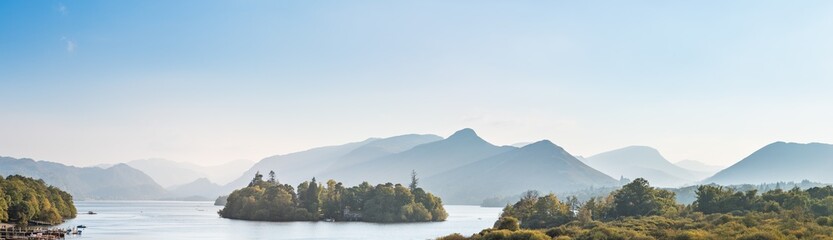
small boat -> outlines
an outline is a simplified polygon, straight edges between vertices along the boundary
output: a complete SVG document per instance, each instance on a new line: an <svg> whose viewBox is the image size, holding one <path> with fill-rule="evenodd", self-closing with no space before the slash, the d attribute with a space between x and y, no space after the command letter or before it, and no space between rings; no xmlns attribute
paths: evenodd
<svg viewBox="0 0 833 240"><path fill-rule="evenodd" d="M90 215L93 215L98 214L92 211L88 211L89 216Z"/></svg>
<svg viewBox="0 0 833 240"><path fill-rule="evenodd" d="M86 226L84 225L79 225L75 228L77 228L81 229L82 228L86 228Z"/></svg>

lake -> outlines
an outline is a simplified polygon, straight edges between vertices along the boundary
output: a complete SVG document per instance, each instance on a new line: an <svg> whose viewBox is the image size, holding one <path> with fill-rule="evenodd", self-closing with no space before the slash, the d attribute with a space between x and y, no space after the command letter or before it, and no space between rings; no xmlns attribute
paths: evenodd
<svg viewBox="0 0 833 240"><path fill-rule="evenodd" d="M445 209L450 214L445 222L384 224L355 222L261 222L224 219L219 217L217 213L222 207L216 206L211 202L155 201L78 201L74 203L79 213L77 218L69 220L59 227L67 227L85 225L89 227L79 236L70 237L67 239L431 239L456 232L467 236L492 226L500 214L501 208L485 208L474 206L446 205ZM95 211L97 215L87 215L87 211Z"/></svg>

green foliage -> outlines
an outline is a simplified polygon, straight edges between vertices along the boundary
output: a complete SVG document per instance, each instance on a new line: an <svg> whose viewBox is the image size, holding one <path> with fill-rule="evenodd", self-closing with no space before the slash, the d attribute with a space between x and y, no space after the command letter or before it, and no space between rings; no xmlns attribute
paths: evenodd
<svg viewBox="0 0 833 240"><path fill-rule="evenodd" d="M448 236L437 238L443 240L448 239L460 239L483 240L551 240L552 238L543 233L539 231L527 230L522 230L512 231L504 229L488 229L476 234L469 238L458 238L463 236L457 234L453 234Z"/></svg>
<svg viewBox="0 0 833 240"><path fill-rule="evenodd" d="M656 188L650 186L647 180L641 178L637 178L630 183L625 185L619 190L613 193L613 209L609 216L613 217L644 216L671 214L676 213L677 209L674 193L669 191Z"/></svg>
<svg viewBox="0 0 833 240"><path fill-rule="evenodd" d="M74 218L77 213L73 203L71 195L55 187L46 185L43 180L37 180L30 178L17 175L12 175L4 179L0 176L0 222L13 222L22 225L27 225L29 221L34 221L45 222L51 224L57 224L68 218Z"/></svg>
<svg viewBox="0 0 833 240"><path fill-rule="evenodd" d="M549 194L545 196L538 196L537 192L526 192L520 201L513 205L508 205L503 209L502 218L512 217L520 221L520 226L524 228L543 228L560 225L568 222L572 220L572 214L568 205L562 202L553 194Z"/></svg>
<svg viewBox="0 0 833 240"><path fill-rule="evenodd" d="M698 186L696 192L697 198L691 206L681 206L676 204L673 193L651 187L643 179L637 179L605 198L592 198L581 205L568 200L566 204L558 202L554 195L539 197L536 192L528 192L516 203L505 207L501 218L492 229L487 229L466 239L512 239L516 232L539 232L552 239L760 239L833 239L833 186L814 187L806 190L795 188L786 191L779 188L760 194L754 188L744 191L718 186ZM510 217L517 218L522 228L533 228L538 230L517 230L507 227ZM558 213L562 204L576 210L574 215Z"/></svg>
<svg viewBox="0 0 833 240"><path fill-rule="evenodd" d="M324 187L313 178L311 182L300 183L296 192L290 185L278 183L271 175L268 181L258 180L263 177L258 173L248 187L236 190L230 194L224 208L218 212L224 218L266 221L315 221L323 219L330 219L340 221L351 221L360 220L370 222L412 222L443 221L448 217L439 198L419 188L412 190L399 184L381 184L374 187L365 182L357 186L346 188L340 183L330 179Z"/></svg>
<svg viewBox="0 0 833 240"><path fill-rule="evenodd" d="M519 221L517 218L511 217L502 217L495 223L494 228L496 228L494 229L515 231L520 229Z"/></svg>
<svg viewBox="0 0 833 240"><path fill-rule="evenodd" d="M464 240L468 239L468 238L458 233L454 233L449 235L437 238L437 240Z"/></svg>
<svg viewBox="0 0 833 240"><path fill-rule="evenodd" d="M727 213L733 211L749 211L758 209L761 206L760 199L757 195L757 190L750 190L745 193L737 192L733 189L720 186L708 185L699 186L696 192L697 200L692 204L692 208L696 211L702 212L706 214L717 213Z"/></svg>

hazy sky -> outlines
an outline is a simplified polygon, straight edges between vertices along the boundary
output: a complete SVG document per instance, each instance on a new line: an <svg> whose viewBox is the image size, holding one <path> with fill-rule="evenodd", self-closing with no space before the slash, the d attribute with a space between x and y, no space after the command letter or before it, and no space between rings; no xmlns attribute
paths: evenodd
<svg viewBox="0 0 833 240"><path fill-rule="evenodd" d="M549 139L574 154L586 156L630 145L648 145L656 148L672 161L691 159L722 165L731 164L773 141L833 142L833 1L293 1L66 1L0 1L0 155L47 160L76 165L119 162L154 157L208 164L240 159L258 160L267 156L321 146L410 133L431 133L446 136L463 127L474 128L482 137L498 145Z"/></svg>

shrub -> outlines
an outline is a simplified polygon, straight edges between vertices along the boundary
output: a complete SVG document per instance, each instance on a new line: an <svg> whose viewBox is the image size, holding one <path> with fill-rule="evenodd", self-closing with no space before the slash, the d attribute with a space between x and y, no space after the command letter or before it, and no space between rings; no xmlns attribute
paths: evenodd
<svg viewBox="0 0 833 240"><path fill-rule="evenodd" d="M520 229L519 219L512 217L501 217L495 224L494 228L498 229L505 230L515 231Z"/></svg>
<svg viewBox="0 0 833 240"><path fill-rule="evenodd" d="M449 235L437 238L436 240L464 240L469 239L465 237L458 233L454 233Z"/></svg>
<svg viewBox="0 0 833 240"><path fill-rule="evenodd" d="M831 224L831 219L828 217L819 217L816 219L816 223L819 225L824 226L830 226Z"/></svg>
<svg viewBox="0 0 833 240"><path fill-rule="evenodd" d="M745 234L739 237L738 240L774 240L783 239L783 237L781 237L773 233L767 232L753 232L755 233L751 233Z"/></svg>

